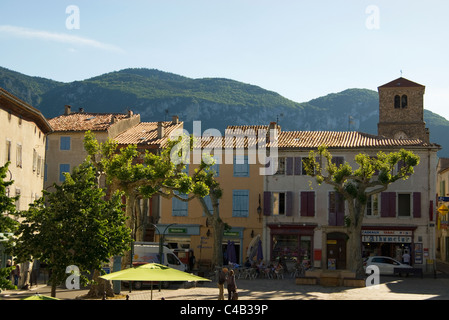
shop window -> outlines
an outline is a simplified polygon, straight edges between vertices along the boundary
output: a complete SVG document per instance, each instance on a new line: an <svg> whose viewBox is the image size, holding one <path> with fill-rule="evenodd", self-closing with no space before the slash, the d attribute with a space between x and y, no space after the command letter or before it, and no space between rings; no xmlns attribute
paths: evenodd
<svg viewBox="0 0 449 320"><path fill-rule="evenodd" d="M273 248L271 257L274 259L280 257L286 262L291 262L300 263L309 268L312 264L311 258L312 246L312 237L303 235L289 235L275 234L272 238Z"/></svg>
<svg viewBox="0 0 449 320"><path fill-rule="evenodd" d="M379 194L375 194L368 197L368 198L366 210L366 215L372 217L377 217L379 214Z"/></svg>
<svg viewBox="0 0 449 320"><path fill-rule="evenodd" d="M232 207L232 216L235 217L248 217L249 215L249 190L233 190Z"/></svg>

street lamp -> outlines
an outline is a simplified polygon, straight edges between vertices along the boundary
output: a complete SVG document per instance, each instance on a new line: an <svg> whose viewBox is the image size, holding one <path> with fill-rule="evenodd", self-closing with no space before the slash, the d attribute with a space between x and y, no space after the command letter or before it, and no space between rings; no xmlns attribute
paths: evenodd
<svg viewBox="0 0 449 320"><path fill-rule="evenodd" d="M159 235L159 254L160 264L164 264L163 248L163 242L165 235L165 233L169 227L176 224L176 223L171 224L165 227L164 232L161 234L158 227L155 224L149 223L154 226L154 227L157 231ZM161 291L161 282L159 282L159 291Z"/></svg>
<svg viewBox="0 0 449 320"><path fill-rule="evenodd" d="M151 223L157 231L159 235L159 251L160 263L164 265L163 249L162 250L163 245L163 241L165 237L165 234L168 228L173 225L176 225L176 223L173 223L169 225L165 228L163 233L161 234L157 225Z"/></svg>

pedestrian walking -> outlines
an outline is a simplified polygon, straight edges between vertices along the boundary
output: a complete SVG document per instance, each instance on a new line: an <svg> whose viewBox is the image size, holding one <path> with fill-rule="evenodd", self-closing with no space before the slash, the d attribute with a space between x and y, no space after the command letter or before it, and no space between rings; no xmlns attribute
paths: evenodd
<svg viewBox="0 0 449 320"><path fill-rule="evenodd" d="M222 268L222 270L220 270L218 278L218 283L219 293L218 300L224 300L224 285L227 279L228 268Z"/></svg>
<svg viewBox="0 0 449 320"><path fill-rule="evenodd" d="M403 255L402 257L404 265L405 264L410 265L410 256L407 250L406 250Z"/></svg>
<svg viewBox="0 0 449 320"><path fill-rule="evenodd" d="M17 286L18 286L18 282L20 277L20 265L17 263L15 263L15 270L14 268L13 273L14 285Z"/></svg>
<svg viewBox="0 0 449 320"><path fill-rule="evenodd" d="M228 300L236 300L237 294L237 286L236 284L234 270L230 270L229 273L229 275L227 279Z"/></svg>

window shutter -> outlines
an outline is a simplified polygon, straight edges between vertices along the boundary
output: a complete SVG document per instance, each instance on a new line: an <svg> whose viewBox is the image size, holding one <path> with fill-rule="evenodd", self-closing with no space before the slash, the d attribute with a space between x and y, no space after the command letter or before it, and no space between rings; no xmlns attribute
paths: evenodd
<svg viewBox="0 0 449 320"><path fill-rule="evenodd" d="M315 216L315 192L313 191L309 192L308 193L308 216Z"/></svg>
<svg viewBox="0 0 449 320"><path fill-rule="evenodd" d="M421 216L421 193L419 192L414 192L413 195L413 217L416 218L420 218Z"/></svg>
<svg viewBox="0 0 449 320"><path fill-rule="evenodd" d="M263 211L264 215L266 216L270 216L271 214L271 192L264 192Z"/></svg>
<svg viewBox="0 0 449 320"><path fill-rule="evenodd" d="M337 192L335 196L336 196L336 209L337 221L336 221L338 226L342 226L344 225L345 207L345 201L344 197L341 193Z"/></svg>
<svg viewBox="0 0 449 320"><path fill-rule="evenodd" d="M335 226L337 221L336 214L336 205L334 195L333 197L333 192L329 192L328 197L328 216L329 222L327 223L331 226Z"/></svg>
<svg viewBox="0 0 449 320"><path fill-rule="evenodd" d="M310 191L306 192L301 192L300 197L301 204L300 211L301 216L314 216L315 214L315 192L313 191Z"/></svg>
<svg viewBox="0 0 449 320"><path fill-rule="evenodd" d="M295 157L294 160L294 175L301 175L302 170L301 165L301 157Z"/></svg>
<svg viewBox="0 0 449 320"><path fill-rule="evenodd" d="M286 216L292 216L293 212L293 192L289 191L290 192L286 192Z"/></svg>
<svg viewBox="0 0 449 320"><path fill-rule="evenodd" d="M308 199L307 192L301 192L300 195L300 215L303 216L308 216Z"/></svg>
<svg viewBox="0 0 449 320"><path fill-rule="evenodd" d="M381 217L396 217L396 193L394 192L382 192L381 195Z"/></svg>
<svg viewBox="0 0 449 320"><path fill-rule="evenodd" d="M293 158L291 157L287 157L286 160L286 174L289 175L293 175Z"/></svg>
<svg viewBox="0 0 449 320"><path fill-rule="evenodd" d="M248 217L249 211L249 191L247 190L233 190L233 211L232 216L235 217Z"/></svg>

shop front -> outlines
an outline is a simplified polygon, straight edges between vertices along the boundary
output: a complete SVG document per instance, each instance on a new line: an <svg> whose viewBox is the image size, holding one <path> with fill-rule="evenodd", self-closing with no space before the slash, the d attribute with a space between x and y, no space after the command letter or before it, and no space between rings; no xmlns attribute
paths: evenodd
<svg viewBox="0 0 449 320"><path fill-rule="evenodd" d="M270 257L273 262L281 258L288 266L292 266L297 263L301 263L306 267L313 266L313 238L316 225L298 224L270 224L268 225L270 232L271 240Z"/></svg>
<svg viewBox="0 0 449 320"><path fill-rule="evenodd" d="M170 225L166 224L158 224L157 229L161 232L164 237L164 243L171 249L192 249L192 236L200 236L200 225L196 224L174 224ZM157 238L159 242L160 233L156 232Z"/></svg>
<svg viewBox="0 0 449 320"><path fill-rule="evenodd" d="M399 227L400 226L378 226L374 227L362 227L362 250L363 257L376 256L387 256L402 262L402 255L407 252L411 257L411 262L415 264L422 264L423 260L422 243L414 243L414 231L416 230L416 226Z"/></svg>

